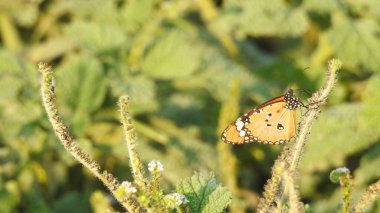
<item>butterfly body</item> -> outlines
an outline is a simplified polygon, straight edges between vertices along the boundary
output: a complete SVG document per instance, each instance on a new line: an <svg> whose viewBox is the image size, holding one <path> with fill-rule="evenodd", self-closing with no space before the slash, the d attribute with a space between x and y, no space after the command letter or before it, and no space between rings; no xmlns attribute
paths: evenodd
<svg viewBox="0 0 380 213"><path fill-rule="evenodd" d="M240 117L229 125L223 132L221 137L224 142L235 144L240 144L253 142L257 142L267 144L280 144L288 141L296 134L296 109L303 105L295 95L293 90L288 90L286 94L270 100L264 103L257 108L253 109Z"/></svg>

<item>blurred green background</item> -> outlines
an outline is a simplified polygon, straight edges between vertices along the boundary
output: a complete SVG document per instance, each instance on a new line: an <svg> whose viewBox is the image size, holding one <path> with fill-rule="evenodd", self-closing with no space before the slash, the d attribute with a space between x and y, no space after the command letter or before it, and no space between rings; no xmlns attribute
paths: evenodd
<svg viewBox="0 0 380 213"><path fill-rule="evenodd" d="M274 161L283 146L252 144L226 147L232 149L233 154L220 163L218 157L224 149L217 149L221 129L235 117L268 99L281 95L289 88L300 88L314 91L323 84L328 60L333 57L341 59L344 65L338 82L310 135L299 173L299 184L302 200L310 205L314 212L336 212L340 198L339 186L329 182L328 173L336 167L347 166L353 173L355 180L354 198L361 194L366 187L380 177L380 2L376 0L196 0L191 1L181 0L0 0L0 212L103 212L108 208L121 209L101 183L71 158L56 138L42 106L39 93L39 74L35 66L40 60L53 64L57 78L58 109L80 146L120 180L132 180L123 134L118 115L116 101L121 94L130 94L132 103L131 109L139 136L138 149L144 164L154 159L160 160L165 166L163 186L167 192L173 191L176 183L181 179L192 175L196 171L206 173L213 171L218 179L235 193L229 212L253 212ZM380 201L370 211L380 212ZM230 113L221 114L222 108L233 109ZM236 172L229 173L230 169L236 164ZM222 116L231 116L227 122ZM301 94L302 100L308 97Z"/></svg>

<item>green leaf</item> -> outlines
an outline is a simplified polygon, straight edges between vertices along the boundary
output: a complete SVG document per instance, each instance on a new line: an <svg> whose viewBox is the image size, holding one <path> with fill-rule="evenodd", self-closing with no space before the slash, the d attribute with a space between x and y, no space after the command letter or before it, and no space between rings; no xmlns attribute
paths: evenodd
<svg viewBox="0 0 380 213"><path fill-rule="evenodd" d="M125 5L121 8L121 14L122 18L125 23L129 23L123 26L128 32L135 33L144 23L152 14L154 7L156 3L156 0L141 0L137 1L127 1Z"/></svg>
<svg viewBox="0 0 380 213"><path fill-rule="evenodd" d="M161 79L168 79L183 78L191 74L195 71L198 66L201 59L201 48L196 45L192 45L192 39L184 33L179 31L170 31L170 32L162 36L157 42L147 53L143 60L142 65L143 71L148 75L154 78Z"/></svg>
<svg viewBox="0 0 380 213"><path fill-rule="evenodd" d="M363 112L363 105L355 103L357 104L345 104L336 106L322 112L321 116L316 122L309 138L307 151L304 156L302 167L303 172L304 171L322 170L332 166L337 167L343 165L346 156L364 148L371 144L376 143L372 139L374 135L370 135L368 130L360 128L361 123L360 118ZM322 160L324 159L331 159L328 161ZM332 159L331 156L335 156Z"/></svg>
<svg viewBox="0 0 380 213"><path fill-rule="evenodd" d="M73 22L65 28L65 34L74 42L81 47L85 48L94 53L99 53L119 48L124 45L127 40L123 32L118 25L110 24L100 24L96 22L82 21Z"/></svg>
<svg viewBox="0 0 380 213"><path fill-rule="evenodd" d="M235 2L231 1L227 1L224 7L223 13L221 14L220 25L222 26L228 24L231 33L235 33L239 37L245 37L246 35L259 36L298 36L306 31L308 25L305 11L300 8L292 7L287 4L286 1L280 0L271 1L259 0L253 0L249 1L239 1Z"/></svg>
<svg viewBox="0 0 380 213"><path fill-rule="evenodd" d="M311 175L317 171L323 171L331 167L338 167L344 165L347 156L356 154L366 149L377 142L380 135L379 129L380 111L380 107L374 107L380 105L380 95L378 91L378 86L380 81L380 77L375 75L369 81L363 97L362 103L354 103L338 105L322 112L320 118L316 121L308 142L308 146L301 165L301 173L305 177L301 179L303 185L308 185L308 190L313 189L312 182L317 182L310 179L317 177ZM368 180L365 174L360 174L360 182ZM376 176L377 172L374 171L367 177ZM368 171L369 168L363 168L363 171ZM366 162L365 157L361 162ZM330 159L327 161L322 159ZM374 165L367 165L370 167ZM373 161L377 161L375 158Z"/></svg>
<svg viewBox="0 0 380 213"><path fill-rule="evenodd" d="M360 165L355 171L355 176L354 174L356 184L358 185L362 185L370 183L370 181L374 180L379 179L380 175L380 169L379 171L378 167L380 164L380 146L376 144L376 146L372 148L362 157L360 161Z"/></svg>
<svg viewBox="0 0 380 213"><path fill-rule="evenodd" d="M0 110L2 107L6 107L11 101L16 100L17 100L18 93L19 93L24 83L21 78L18 78L14 76L10 75L1 75L0 82L0 92L1 90L0 97Z"/></svg>
<svg viewBox="0 0 380 213"><path fill-rule="evenodd" d="M243 89L252 91L254 86L257 90L267 82L263 80L258 80L248 73L248 70L244 67L237 63L232 59L222 54L217 48L212 47L208 47L203 50L204 56L202 60L202 72L197 75L192 75L185 79L180 79L176 80L174 85L179 89L200 88L205 88L209 92L211 96L220 101L224 101L228 99L229 95L226 91L234 81L241 80Z"/></svg>
<svg viewBox="0 0 380 213"><path fill-rule="evenodd" d="M129 76L125 76L124 79L119 75L114 75L112 81L111 88L113 95L118 96L122 95L127 94L131 97L130 107L132 112L135 114L147 112L152 112L158 108L158 103L156 100L156 85L152 80L142 76L137 76L133 77Z"/></svg>
<svg viewBox="0 0 380 213"><path fill-rule="evenodd" d="M365 67L373 70L379 72L380 60L380 52L378 51L380 48L380 39L378 38L379 30L379 24L375 20L371 19L350 20L344 16L336 15L333 20L333 26L328 32L328 37L333 48L336 53L337 57L344 61L345 66L356 68Z"/></svg>
<svg viewBox="0 0 380 213"><path fill-rule="evenodd" d="M31 2L27 4L23 4L21 3L14 7L8 8L8 11L17 24L26 28L31 28L34 26L38 19L39 13L39 2L37 1L35 2Z"/></svg>
<svg viewBox="0 0 380 213"><path fill-rule="evenodd" d="M207 177L201 176L200 174L196 174L189 178L181 181L177 186L177 191L185 195L189 202L189 206L192 212L202 213L221 212L224 210L231 201L231 194L228 189L217 184L215 179L212 174Z"/></svg>
<svg viewBox="0 0 380 213"><path fill-rule="evenodd" d="M74 2L67 1L63 2L59 2L60 6L68 9L74 16L76 20L90 20L93 22L103 25L116 25L120 24L120 16L117 3L114 1L92 0L93 1L82 0L78 0Z"/></svg>
<svg viewBox="0 0 380 213"><path fill-rule="evenodd" d="M351 14L360 15L360 17L370 17L372 18L378 16L379 12L380 5L380 1L364 0L348 0L344 2L327 0L309 0L307 1L303 1L302 6L307 9L317 11L319 12L332 13L340 11L341 12L350 12Z"/></svg>
<svg viewBox="0 0 380 213"><path fill-rule="evenodd" d="M41 197L35 193L34 193L33 189L26 194L26 202L25 200L26 206L26 211L32 213L45 213L52 212L48 205L48 203Z"/></svg>
<svg viewBox="0 0 380 213"><path fill-rule="evenodd" d="M380 106L380 94L379 90L380 80L380 76L378 73L377 75L373 75L370 79L365 90L365 92L363 96L363 105L364 110L363 115L361 122L363 124L361 127L362 129L366 129L372 134L370 135L375 135L379 136L380 122L380 108L377 106ZM377 138L373 138L374 141Z"/></svg>
<svg viewBox="0 0 380 213"><path fill-rule="evenodd" d="M6 213L10 213L15 212L20 202L19 190L17 182L13 180L5 182L1 181L0 192L0 201L1 199L0 206L1 212ZM0 166L1 169L4 170L2 167L4 166Z"/></svg>
<svg viewBox="0 0 380 213"><path fill-rule="evenodd" d="M367 130L369 135L374 135L373 139L374 141L378 140L380 126L379 122L380 118L380 110L378 106L380 105L380 94L379 90L380 80L380 75L374 75L369 81L366 88L365 92L363 96L363 105L364 110L363 115L361 118L361 128ZM377 169L380 162L380 156L379 158L380 150L380 146L376 145L369 150L363 157L360 161L360 166L355 172L355 178L359 184L361 184L380 177L380 171Z"/></svg>
<svg viewBox="0 0 380 213"><path fill-rule="evenodd" d="M76 213L91 212L90 205L88 201L88 196L84 194L81 194L77 192L68 192L70 193L66 193L55 202L54 201L53 207L54 211L52 212L61 213L65 213L67 212Z"/></svg>
<svg viewBox="0 0 380 213"><path fill-rule="evenodd" d="M57 70L57 94L59 97L58 101L67 107L61 110L74 117L71 120L74 126L73 130L77 133L81 133L89 121L89 115L100 107L105 97L107 81L104 77L104 73L100 64L99 61L92 57L83 55L73 55Z"/></svg>
<svg viewBox="0 0 380 213"><path fill-rule="evenodd" d="M312 10L320 12L331 12L340 8L339 5L339 1L323 0L307 0L309 1L304 1L302 5L305 8L309 10Z"/></svg>
<svg viewBox="0 0 380 213"><path fill-rule="evenodd" d="M21 73L23 69L22 64L16 56L10 52L5 50L0 50L0 61L5 62L7 63L0 63L0 75L2 75L5 73L11 73L16 74Z"/></svg>
<svg viewBox="0 0 380 213"><path fill-rule="evenodd" d="M377 19L379 18L380 8L380 1L364 0L346 0L348 1L344 3L347 4L348 4L353 12L357 14L368 17Z"/></svg>

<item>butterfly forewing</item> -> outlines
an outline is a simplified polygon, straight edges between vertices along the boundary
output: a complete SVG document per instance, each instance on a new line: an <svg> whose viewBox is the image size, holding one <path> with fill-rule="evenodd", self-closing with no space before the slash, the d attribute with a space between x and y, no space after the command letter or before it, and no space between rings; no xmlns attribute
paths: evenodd
<svg viewBox="0 0 380 213"><path fill-rule="evenodd" d="M250 120L253 122L249 122L245 127L250 131L250 138L254 137L252 138L257 142L274 144L278 143L282 143L287 141L294 136L295 132L295 110L291 110L285 109L286 103L284 102L277 102L263 107L261 113L253 114Z"/></svg>
<svg viewBox="0 0 380 213"><path fill-rule="evenodd" d="M229 125L223 133L222 136L223 141L234 144L239 144L253 142L276 144L286 142L295 135L296 127L296 107L289 109L287 107L287 103L284 99L284 96L280 96L264 103L257 108L252 110L245 114Z"/></svg>

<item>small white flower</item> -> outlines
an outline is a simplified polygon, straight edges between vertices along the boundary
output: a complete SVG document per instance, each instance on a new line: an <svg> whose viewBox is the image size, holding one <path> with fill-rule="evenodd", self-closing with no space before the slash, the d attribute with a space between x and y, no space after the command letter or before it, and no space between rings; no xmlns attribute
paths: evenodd
<svg viewBox="0 0 380 213"><path fill-rule="evenodd" d="M121 185L121 186L125 187L125 192L128 193L133 193L137 192L137 190L133 185L132 187L132 183L128 181L123 181Z"/></svg>
<svg viewBox="0 0 380 213"><path fill-rule="evenodd" d="M148 170L151 172L161 172L165 169L164 168L160 161L155 160L151 161L148 165Z"/></svg>
<svg viewBox="0 0 380 213"><path fill-rule="evenodd" d="M349 171L349 169L345 167L339 167L341 168L337 168L336 171L342 173L348 173Z"/></svg>
<svg viewBox="0 0 380 213"><path fill-rule="evenodd" d="M173 194L166 195L165 198L167 200L168 204L174 208L174 207L179 206L182 204L185 204L189 202L185 196L185 195L177 193L171 193Z"/></svg>

